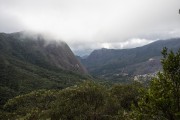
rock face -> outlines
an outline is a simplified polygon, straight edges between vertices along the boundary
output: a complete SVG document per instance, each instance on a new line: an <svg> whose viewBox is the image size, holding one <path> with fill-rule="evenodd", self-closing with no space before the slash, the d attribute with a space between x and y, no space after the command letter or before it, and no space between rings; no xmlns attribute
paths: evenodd
<svg viewBox="0 0 180 120"><path fill-rule="evenodd" d="M9 34L1 33L0 36L0 52L2 57L3 57L7 56L12 58L13 59L18 59L18 60L33 64L44 68L53 69L59 69L67 70L80 73L83 74L87 74L86 70L75 56L69 47L65 42L52 40L51 39L47 39L41 35L35 34L27 34L19 32L20 33L15 33Z"/></svg>

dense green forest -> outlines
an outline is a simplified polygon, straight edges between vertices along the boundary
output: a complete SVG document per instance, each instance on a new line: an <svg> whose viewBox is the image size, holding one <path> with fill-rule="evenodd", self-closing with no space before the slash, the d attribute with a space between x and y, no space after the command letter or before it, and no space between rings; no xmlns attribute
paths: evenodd
<svg viewBox="0 0 180 120"><path fill-rule="evenodd" d="M89 79L89 77L84 75L80 75L80 74L65 70L57 69L56 68L52 69L47 69L28 63L20 61L15 59L11 59L10 57L6 57L6 58L1 57L0 60L0 87L0 98L1 96L0 103L0 107L6 101L10 98L14 97L20 94L23 94L28 93L34 90L45 89L62 89L67 87L72 86L77 83L79 83Z"/></svg>
<svg viewBox="0 0 180 120"><path fill-rule="evenodd" d="M36 90L26 94L21 94L9 100L4 104L1 103L0 119L7 120L5 119L33 120L45 119L58 120L179 120L180 118L180 50L177 52L169 51L165 47L162 52L163 57L161 61L163 69L157 76L152 79L149 85L145 87L139 83L125 84L115 84L111 86L107 86L106 84L96 82L91 80L82 82L76 85L64 88L65 89L55 89L49 88L48 90L42 89ZM1 87L0 97L2 97L4 93L2 90L7 90ZM13 90L14 89L19 87L14 86ZM14 85L12 82L12 86Z"/></svg>
<svg viewBox="0 0 180 120"><path fill-rule="evenodd" d="M65 88L82 82L89 79L90 77L82 71L81 64L75 59L74 55L68 46L64 43L60 43L52 42L47 45L45 45L47 41L40 35L29 36L25 36L21 33L14 33L10 34L0 33L0 109L3 105L9 99L19 95L25 94L33 91L34 90L45 89L49 90L50 89L56 89L60 90ZM73 69L75 64L80 66L79 69ZM72 71L68 70L72 68Z"/></svg>

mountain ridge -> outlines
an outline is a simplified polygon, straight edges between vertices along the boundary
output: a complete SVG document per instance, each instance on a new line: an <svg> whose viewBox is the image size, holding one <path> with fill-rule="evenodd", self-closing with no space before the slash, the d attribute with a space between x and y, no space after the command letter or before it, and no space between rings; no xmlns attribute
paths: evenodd
<svg viewBox="0 0 180 120"><path fill-rule="evenodd" d="M45 40L41 35L31 36L21 36L22 33L11 33L13 34L0 33L0 91L0 97L1 95L0 104L0 109L4 103L9 99L15 96L23 94L30 92L34 90L45 89L49 90L50 89L61 89L72 86L76 84L91 79L85 68L81 64L75 57L73 53L67 44L62 42L60 44L57 42L52 42L52 41L47 44Z"/></svg>
<svg viewBox="0 0 180 120"><path fill-rule="evenodd" d="M159 40L144 46L134 48L130 49L108 49L102 48L104 49L95 50L85 59L81 59L81 61L88 70L92 75L102 77L102 76L106 76L107 74L112 75L119 74L123 71L128 74L133 75L146 74L155 72L161 69L160 64L161 54L161 50L165 47L177 51L180 46L180 38L171 38L173 39L163 40ZM149 59L150 59L153 58L154 60L154 65L150 67L152 60L150 63ZM145 65L148 65L146 71L144 68ZM137 66L139 67L134 67Z"/></svg>
<svg viewBox="0 0 180 120"><path fill-rule="evenodd" d="M14 33L10 34L0 33L1 37L0 50L5 52L18 59L24 60L33 64L39 65L41 61L45 63L50 65L48 66L51 66L63 69L81 73L86 74L87 72L86 70L79 61L78 61L69 47L65 42L61 41L49 41L42 37L44 36L40 35L33 35L33 37L24 35L21 34L23 33ZM7 48L4 48L8 46L8 50Z"/></svg>

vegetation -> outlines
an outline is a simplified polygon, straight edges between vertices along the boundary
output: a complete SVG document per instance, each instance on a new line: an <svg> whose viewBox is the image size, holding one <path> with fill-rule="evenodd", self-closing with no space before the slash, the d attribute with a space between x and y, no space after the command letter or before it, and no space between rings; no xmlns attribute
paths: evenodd
<svg viewBox="0 0 180 120"><path fill-rule="evenodd" d="M76 85L59 90L37 90L23 95L19 95L9 100L5 103L1 109L1 114L0 119L19 119L30 120L32 119L37 120L41 119L64 120L70 119L77 120L111 120L117 119L126 120L130 119L139 120L159 120L157 119L166 120L176 120L180 119L180 54L180 49L176 54L172 51L169 52L165 47L162 52L163 56L162 61L163 71L159 72L158 76L153 78L149 87L143 87L140 83L126 84L115 84L111 86L108 86L91 81L85 81ZM1 91L4 91L10 93L8 94L10 97L13 91L9 91L9 89L5 87L1 87ZM1 96L5 98L9 98L2 92L1 92ZM12 84L11 89L15 90L14 86Z"/></svg>
<svg viewBox="0 0 180 120"><path fill-rule="evenodd" d="M0 93L1 97L0 104L1 105L7 101L9 99L16 96L16 95L28 93L34 90L45 89L62 89L67 87L72 86L85 80L87 80L90 78L87 76L79 75L79 74L67 71L61 70L55 70L57 69L51 70L45 69L41 67L31 64L16 60L17 59L12 60L8 58L7 57L5 61L0 58L0 84ZM8 61L7 65L6 62L7 61Z"/></svg>
<svg viewBox="0 0 180 120"><path fill-rule="evenodd" d="M137 101L139 94L138 90L140 86L136 84L126 85L115 85L110 88L106 88L106 87L97 83L91 81L87 81L78 85L61 90L42 90L34 91L30 93L23 95L16 96L15 98L11 99L4 105L3 110L1 115L1 119L23 119L30 120L32 119L37 120L41 119L64 120L70 119L77 120L103 120L126 119L127 115L131 110L131 103L137 103Z"/></svg>
<svg viewBox="0 0 180 120"><path fill-rule="evenodd" d="M62 89L76 84L84 81L90 79L90 77L84 74L81 75L77 70L68 71L65 67L72 67L71 63L74 64L77 62L73 54L67 45L65 44L63 48L57 45L53 46L56 43L53 43L45 48L45 41L42 37L35 39L32 37L25 37L18 33L10 34L6 34L0 33L0 108L2 108L2 105L6 103L8 99L15 97L15 96L25 94L35 90L44 89L48 90L53 89ZM60 64L63 64L62 68L56 67ZM52 58L54 58L53 62L57 65L52 64ZM62 56L60 60L56 61L60 56ZM70 59L71 61L66 60Z"/></svg>
<svg viewBox="0 0 180 120"><path fill-rule="evenodd" d="M144 93L143 97L139 101L139 106L135 111L134 113L137 118L140 119L161 119L176 120L180 119L180 50L176 53L175 53L172 51L168 52L167 48L164 48L162 52L163 56L162 63L163 67L163 71L161 72L159 72L158 76L152 80L148 90Z"/></svg>
<svg viewBox="0 0 180 120"><path fill-rule="evenodd" d="M0 44L0 84L0 119L5 120L42 120L46 119L53 120L145 120L180 120L180 50L176 52L170 51L165 47L162 52L163 57L161 61L162 65L162 71L158 73L158 75L151 80L149 86L145 86L139 83L123 84L109 84L108 82L104 83L100 80L102 82L97 82L98 80L93 81L87 76L57 68L48 64L39 56L38 60L34 61L35 60L31 55L29 61L23 60L25 56L21 56L24 52L17 47L18 52L9 53L10 47L3 49L3 44ZM123 75L125 79L127 77Z"/></svg>
<svg viewBox="0 0 180 120"><path fill-rule="evenodd" d="M160 52L163 48L163 46L165 46L172 50L177 51L180 47L180 41L179 37L174 39L164 40L160 40L144 46L130 49L104 49L94 50L87 58L83 59L81 59L81 61L86 67L91 74L97 77L103 78L115 81L123 81L119 79L121 79L123 74L128 74L129 78L132 75L140 75L152 73L161 70L161 63L159 62L161 58L161 52ZM154 59L152 60L154 61L149 61L150 58ZM119 75L119 76L116 75L120 74Z"/></svg>

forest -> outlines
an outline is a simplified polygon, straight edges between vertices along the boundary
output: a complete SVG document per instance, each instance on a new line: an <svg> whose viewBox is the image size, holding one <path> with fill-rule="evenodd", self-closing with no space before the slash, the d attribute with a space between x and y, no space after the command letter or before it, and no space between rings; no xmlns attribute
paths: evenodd
<svg viewBox="0 0 180 120"><path fill-rule="evenodd" d="M162 51L162 60L161 58L162 70L150 81L149 85L144 86L143 84L136 82L129 84L117 84L107 85L102 82L98 82L94 80L85 80L81 82L76 85L71 86L61 89L41 89L35 90L25 94L20 94L6 101L1 100L0 113L0 119L5 120L12 120L16 119L21 120L46 120L44 119L53 120L179 120L180 118L180 50L176 52L164 48ZM5 88L1 89L0 96L6 97L3 91Z"/></svg>

